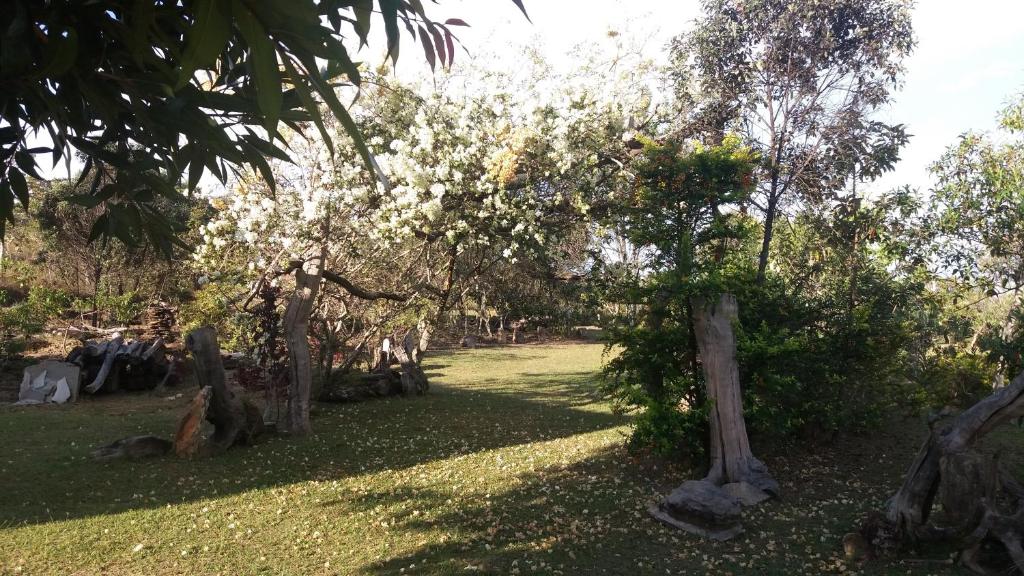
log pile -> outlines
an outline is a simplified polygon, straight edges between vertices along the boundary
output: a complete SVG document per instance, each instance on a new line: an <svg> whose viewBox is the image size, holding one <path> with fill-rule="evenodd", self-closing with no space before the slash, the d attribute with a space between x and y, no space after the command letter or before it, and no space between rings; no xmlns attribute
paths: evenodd
<svg viewBox="0 0 1024 576"><path fill-rule="evenodd" d="M160 388L175 383L174 364L167 354L164 340L158 338L152 341L142 340L125 340L121 334L115 333L108 339L97 339L85 342L71 351L66 358L67 362L75 364L81 368L81 380L84 390L90 393L96 393L101 390L111 392L122 390L144 390Z"/></svg>
<svg viewBox="0 0 1024 576"><path fill-rule="evenodd" d="M144 338L151 340L161 339L165 342L171 343L175 341L176 337L174 330L176 323L176 309L172 307L166 302L157 301L150 304L147 308L146 316L147 321Z"/></svg>

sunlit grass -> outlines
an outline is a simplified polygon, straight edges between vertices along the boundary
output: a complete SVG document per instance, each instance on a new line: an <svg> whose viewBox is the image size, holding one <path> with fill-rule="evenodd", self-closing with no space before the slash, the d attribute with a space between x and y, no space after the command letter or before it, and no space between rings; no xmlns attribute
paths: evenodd
<svg viewBox="0 0 1024 576"><path fill-rule="evenodd" d="M139 394L85 401L75 406L0 409L0 573L49 574L529 574L676 574L681 573L816 574L842 571L840 539L863 511L880 505L904 469L919 434L845 446L816 455L768 445L760 447L783 485L785 496L750 513L745 537L715 545L663 527L646 516L646 505L691 473L627 455L622 442L629 425L594 394L602 347L594 344L486 349L434 355L425 362L434 384L428 396L318 407L312 437L301 439L278 437L210 459L187 462L173 458L101 464L88 459L89 450L99 444L140 432L169 436L189 394L173 401ZM868 567L871 573L937 573L938 567L889 564Z"/></svg>

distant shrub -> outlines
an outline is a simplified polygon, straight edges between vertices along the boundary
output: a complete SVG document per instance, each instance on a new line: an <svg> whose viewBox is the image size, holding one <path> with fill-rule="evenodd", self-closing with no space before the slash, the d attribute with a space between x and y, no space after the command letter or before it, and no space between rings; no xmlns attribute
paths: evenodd
<svg viewBox="0 0 1024 576"><path fill-rule="evenodd" d="M96 308L105 315L107 321L115 325L128 325L134 323L141 315L145 308L145 303L137 292L132 291L119 295L108 294L97 297Z"/></svg>
<svg viewBox="0 0 1024 576"><path fill-rule="evenodd" d="M24 351L30 339L43 331L48 321L58 317L67 311L72 302L71 296L65 291L36 286L31 288L26 298L9 306L0 308L0 356L5 360ZM0 296L0 300L7 301L6 291Z"/></svg>
<svg viewBox="0 0 1024 576"><path fill-rule="evenodd" d="M257 331L257 320L253 315L241 312L233 303L238 296L230 287L216 282L205 285L194 293L194 298L180 307L178 319L184 334L202 326L209 325L216 329L221 347L227 351L241 352L250 350L254 346L253 338Z"/></svg>
<svg viewBox="0 0 1024 576"><path fill-rule="evenodd" d="M920 389L925 393L923 400L929 405L935 407L947 406L968 407L992 393L992 385L997 373L997 367L982 354L960 351L948 351L927 358L924 370L917 378Z"/></svg>

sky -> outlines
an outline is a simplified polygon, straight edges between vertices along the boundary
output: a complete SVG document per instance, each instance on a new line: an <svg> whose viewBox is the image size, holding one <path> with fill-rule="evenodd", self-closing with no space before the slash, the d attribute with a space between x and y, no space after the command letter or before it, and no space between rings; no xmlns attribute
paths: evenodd
<svg viewBox="0 0 1024 576"><path fill-rule="evenodd" d="M894 95L893 104L882 112L880 120L905 124L912 138L895 170L873 185L879 191L907 184L927 191L930 181L927 169L959 135L969 130L994 130L998 113L1014 94L1024 92L1024 0L919 0L914 8L913 23L919 45L908 60L904 86ZM664 52L664 45L675 35L688 29L699 14L698 0L653 0L628 2L621 0L523 0L533 23L526 20L510 0L444 0L438 5L431 5L433 18L460 17L471 25L458 34L465 48L476 57L495 57L513 67L524 43L535 44L555 65L571 66L567 53L577 44L599 42L612 30L646 39L645 49L655 59ZM399 74L424 64L414 51L403 44L403 56L398 63Z"/></svg>
<svg viewBox="0 0 1024 576"><path fill-rule="evenodd" d="M998 113L1013 95L1024 91L1024 0L918 0L912 19L919 45L908 60L904 86L894 96L892 105L883 111L880 120L905 124L912 137L895 170L871 185L876 192L907 184L925 191L931 185L927 169L958 136L968 130L992 130ZM690 28L700 12L698 0L523 0L531 18L529 22L510 0L443 0L438 4L426 4L433 20L458 17L470 24L470 28L455 28L466 52L459 52L454 66L468 58L495 59L500 65L515 66L525 44L534 45L558 68L573 65L568 53L577 45L603 41L611 29L643 40L645 53L658 62L670 38ZM412 40L404 36L397 75L420 75L428 67ZM380 62L383 54L359 54L356 59ZM44 171L55 177L64 175L63 166ZM383 38L371 38L371 46L383 46Z"/></svg>

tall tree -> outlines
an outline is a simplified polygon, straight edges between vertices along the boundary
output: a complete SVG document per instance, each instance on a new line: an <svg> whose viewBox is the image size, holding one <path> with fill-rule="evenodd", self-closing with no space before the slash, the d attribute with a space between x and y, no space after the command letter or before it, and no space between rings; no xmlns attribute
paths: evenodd
<svg viewBox="0 0 1024 576"><path fill-rule="evenodd" d="M926 223L934 239L934 265L940 272L953 275L962 287L981 294L981 298L974 296L971 305L995 297L1008 299L1008 313L999 326L993 326L982 339L1001 365L1005 377L1015 374L1024 363L1021 350L1024 339L1024 313L1021 308L1024 291L1024 95L1018 97L1001 113L999 134L970 133L963 135L931 168L937 181L932 193Z"/></svg>
<svg viewBox="0 0 1024 576"><path fill-rule="evenodd" d="M678 36L671 44L672 64L669 77L686 115L680 131L715 141L727 131L740 132L762 157L757 194L751 201L764 215L764 226L758 265L758 281L764 281L775 222L788 197L819 193L831 180L827 174L830 143L841 141L858 148L853 141L868 142L893 128L866 120L889 99L890 91L899 85L904 59L914 46L909 3L901 0L704 0L704 14L692 32Z"/></svg>

